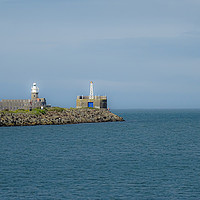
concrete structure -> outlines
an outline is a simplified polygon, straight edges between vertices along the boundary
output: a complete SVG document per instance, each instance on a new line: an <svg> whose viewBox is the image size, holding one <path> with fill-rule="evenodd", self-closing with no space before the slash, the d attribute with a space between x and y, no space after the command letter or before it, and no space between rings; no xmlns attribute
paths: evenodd
<svg viewBox="0 0 200 200"><path fill-rule="evenodd" d="M35 108L42 107L46 107L46 99L44 98L40 98L38 97L39 89L36 85L36 83L33 83L33 85L31 89L31 99L24 99L10 100L4 99L0 101L0 110L9 110L14 111L18 109L22 109L29 110Z"/></svg>
<svg viewBox="0 0 200 200"><path fill-rule="evenodd" d="M107 96L94 96L93 91L93 83L91 80L90 85L90 95L88 96L77 96L76 104L76 108L105 108L107 109Z"/></svg>

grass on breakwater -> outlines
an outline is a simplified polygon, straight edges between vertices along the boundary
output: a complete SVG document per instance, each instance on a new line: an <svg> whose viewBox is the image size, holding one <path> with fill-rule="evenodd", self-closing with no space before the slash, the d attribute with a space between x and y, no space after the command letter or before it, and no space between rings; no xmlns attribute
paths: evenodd
<svg viewBox="0 0 200 200"><path fill-rule="evenodd" d="M69 110L78 110L78 108L71 108L73 107L69 108L54 107L51 107L47 108L42 108L44 109L39 108L35 108L31 110L29 110L19 109L14 111L10 111L6 109L7 110L0 111L0 115L2 113L6 114L7 113L21 113L34 114L36 115L45 114L50 111L61 112ZM95 108L81 108L84 109L90 109L95 110Z"/></svg>

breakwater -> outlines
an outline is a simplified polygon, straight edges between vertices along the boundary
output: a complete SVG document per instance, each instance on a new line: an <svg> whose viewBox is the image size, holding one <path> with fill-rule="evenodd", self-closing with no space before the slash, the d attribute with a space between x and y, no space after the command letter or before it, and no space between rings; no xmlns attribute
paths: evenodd
<svg viewBox="0 0 200 200"><path fill-rule="evenodd" d="M124 121L123 118L116 115L112 113L106 109L75 109L55 108L51 108L44 110L36 109L32 111L22 111L12 112L6 111L0 112L0 126L23 126L44 125L56 125L69 124L88 123L109 122Z"/></svg>

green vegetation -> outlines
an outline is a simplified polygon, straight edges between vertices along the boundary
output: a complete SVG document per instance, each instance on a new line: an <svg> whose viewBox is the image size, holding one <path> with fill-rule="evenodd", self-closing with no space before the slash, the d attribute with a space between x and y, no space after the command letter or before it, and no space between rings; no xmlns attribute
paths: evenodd
<svg viewBox="0 0 200 200"><path fill-rule="evenodd" d="M48 110L44 109L36 108L31 111L28 111L32 114L34 114L38 115L42 114L46 114L46 111Z"/></svg>
<svg viewBox="0 0 200 200"><path fill-rule="evenodd" d="M49 111L54 111L61 112L66 110L66 108L56 107L51 107L46 109Z"/></svg>
<svg viewBox="0 0 200 200"><path fill-rule="evenodd" d="M15 111L11 111L9 112L16 113L28 113L29 111L30 110L19 109Z"/></svg>
<svg viewBox="0 0 200 200"><path fill-rule="evenodd" d="M72 110L87 109L96 110L96 108L87 108L89 107L81 108L73 108L71 107L67 109L68 108L54 107L51 107L47 108L39 109L41 108L35 108L31 110L17 109L19 110L14 111L10 111L6 109L7 110L1 111L0 112L1 113L5 113L3 114L10 113L25 113L38 115L45 114L52 111L58 112L62 112L68 110Z"/></svg>
<svg viewBox="0 0 200 200"><path fill-rule="evenodd" d="M77 109L79 108L75 108L71 107L68 109L73 110Z"/></svg>
<svg viewBox="0 0 200 200"><path fill-rule="evenodd" d="M27 113L31 111L28 110L20 109L13 111L9 111L8 109L4 109L6 110L0 111L0 113Z"/></svg>
<svg viewBox="0 0 200 200"><path fill-rule="evenodd" d="M87 107L83 107L78 109L88 109L95 110L99 108Z"/></svg>
<svg viewBox="0 0 200 200"><path fill-rule="evenodd" d="M6 110L2 111L0 111L0 113L5 113L3 114L10 113L21 113L36 114L36 115L45 114L47 110L48 109L33 108L35 109L30 110L32 111L28 110L20 109L13 111Z"/></svg>

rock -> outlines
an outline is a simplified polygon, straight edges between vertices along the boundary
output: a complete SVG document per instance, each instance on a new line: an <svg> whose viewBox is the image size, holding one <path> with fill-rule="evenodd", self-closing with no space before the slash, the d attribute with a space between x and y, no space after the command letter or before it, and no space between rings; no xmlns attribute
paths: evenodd
<svg viewBox="0 0 200 200"><path fill-rule="evenodd" d="M0 112L0 126L19 126L46 125L50 125L55 124L53 125L66 124L88 123L107 122L124 121L123 118L116 115L105 109L64 109L61 111L50 110L52 109L48 110L47 110L45 114L39 113L41 114L34 114L30 112L24 113L22 113Z"/></svg>

